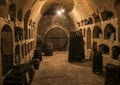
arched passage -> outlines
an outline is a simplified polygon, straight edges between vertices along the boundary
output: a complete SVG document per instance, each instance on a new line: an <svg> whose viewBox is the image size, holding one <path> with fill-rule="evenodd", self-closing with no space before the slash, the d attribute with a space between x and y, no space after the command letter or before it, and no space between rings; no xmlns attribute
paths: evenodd
<svg viewBox="0 0 120 85"><path fill-rule="evenodd" d="M2 59L1 57L2 61L2 74L3 76L7 74L7 73L13 66L13 34L12 30L9 25L4 25L1 32L1 55Z"/></svg>
<svg viewBox="0 0 120 85"><path fill-rule="evenodd" d="M93 30L93 38L99 38L102 33L102 31L100 27L99 26L95 26Z"/></svg>
<svg viewBox="0 0 120 85"><path fill-rule="evenodd" d="M89 27L87 30L87 49L91 49L91 31Z"/></svg>
<svg viewBox="0 0 120 85"><path fill-rule="evenodd" d="M16 5L15 4L11 4L9 7L9 13L11 21L15 22L16 20Z"/></svg>
<svg viewBox="0 0 120 85"><path fill-rule="evenodd" d="M29 10L25 13L24 20L24 35L25 39L28 39L28 23L29 17L31 13L31 10Z"/></svg>
<svg viewBox="0 0 120 85"><path fill-rule="evenodd" d="M104 39L116 40L116 31L114 27L110 24L108 24L105 26L104 33Z"/></svg>
<svg viewBox="0 0 120 85"><path fill-rule="evenodd" d="M68 43L68 37L65 31L58 27L54 27L56 28L51 28L53 29L49 30L45 37L45 43L49 43L49 42L53 44L53 49L56 50L65 50L66 47Z"/></svg>

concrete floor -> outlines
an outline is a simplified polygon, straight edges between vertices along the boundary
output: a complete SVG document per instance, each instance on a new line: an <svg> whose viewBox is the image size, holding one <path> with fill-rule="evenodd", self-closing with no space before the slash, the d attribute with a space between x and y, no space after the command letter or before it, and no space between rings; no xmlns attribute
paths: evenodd
<svg viewBox="0 0 120 85"><path fill-rule="evenodd" d="M90 61L86 61L82 63L69 63L68 60L68 53L67 51L63 51L61 52L54 52L54 56L43 56L43 60L40 65L39 69L37 70L33 80L32 85L104 85L104 76L99 74L100 75L96 74L93 74L92 71L92 63Z"/></svg>

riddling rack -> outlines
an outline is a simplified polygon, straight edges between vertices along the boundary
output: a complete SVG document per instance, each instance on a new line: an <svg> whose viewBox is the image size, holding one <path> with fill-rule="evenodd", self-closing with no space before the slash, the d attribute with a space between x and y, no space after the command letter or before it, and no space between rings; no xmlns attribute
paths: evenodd
<svg viewBox="0 0 120 85"><path fill-rule="evenodd" d="M80 62L85 58L84 47L84 43L82 33L81 31L76 31L78 32L71 32L70 35L69 48L69 56L68 61L70 62L75 61Z"/></svg>

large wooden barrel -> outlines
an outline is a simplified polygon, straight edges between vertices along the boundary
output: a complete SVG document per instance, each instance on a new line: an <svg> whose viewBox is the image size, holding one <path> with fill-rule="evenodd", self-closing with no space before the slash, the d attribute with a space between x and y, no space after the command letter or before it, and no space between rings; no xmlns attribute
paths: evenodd
<svg viewBox="0 0 120 85"><path fill-rule="evenodd" d="M67 35L65 31L59 28L54 28L50 30L49 30L45 37L45 43L52 43L53 47L53 50L65 50L66 47L68 43L68 39Z"/></svg>

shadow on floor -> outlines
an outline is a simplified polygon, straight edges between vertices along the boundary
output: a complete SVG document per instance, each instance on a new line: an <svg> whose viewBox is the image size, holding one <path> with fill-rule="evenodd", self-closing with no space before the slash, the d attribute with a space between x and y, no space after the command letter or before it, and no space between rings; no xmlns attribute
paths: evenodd
<svg viewBox="0 0 120 85"><path fill-rule="evenodd" d="M92 61L91 61L87 59L86 59L81 62L69 62L72 64L84 67L88 67L92 68Z"/></svg>
<svg viewBox="0 0 120 85"><path fill-rule="evenodd" d="M92 71L92 61L90 60L86 59L81 62L69 62L72 64L82 67L87 67L91 69L91 73ZM105 76L105 71L104 70L101 72L92 73L98 75L100 77L104 78Z"/></svg>

